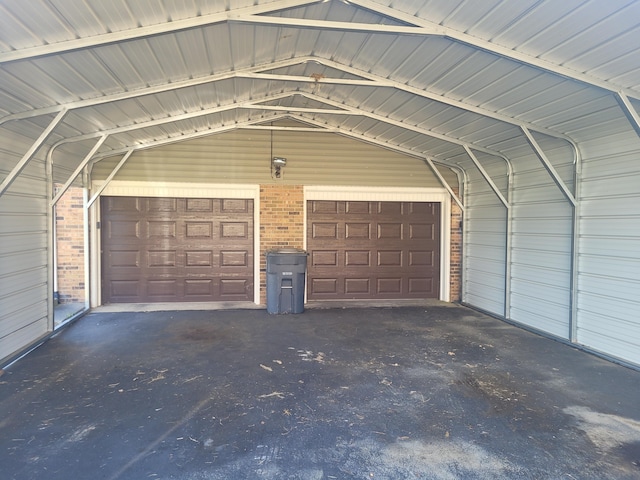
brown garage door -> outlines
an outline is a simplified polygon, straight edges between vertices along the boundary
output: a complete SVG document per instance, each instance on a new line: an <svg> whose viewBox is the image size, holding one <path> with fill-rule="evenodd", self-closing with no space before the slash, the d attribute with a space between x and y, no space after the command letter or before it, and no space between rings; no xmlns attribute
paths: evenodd
<svg viewBox="0 0 640 480"><path fill-rule="evenodd" d="M136 302L232 301L253 300L253 200L237 199L145 198L119 197L103 197L101 205L102 223L102 303Z"/></svg>
<svg viewBox="0 0 640 480"><path fill-rule="evenodd" d="M439 294L440 220L440 203L321 201L308 201L308 238L307 245L309 253L308 280L308 298L316 300L327 299L388 299L437 298Z"/></svg>

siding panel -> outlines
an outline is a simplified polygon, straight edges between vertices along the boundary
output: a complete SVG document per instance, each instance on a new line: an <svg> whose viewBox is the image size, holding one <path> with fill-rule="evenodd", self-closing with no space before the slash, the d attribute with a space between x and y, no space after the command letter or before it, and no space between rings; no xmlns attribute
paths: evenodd
<svg viewBox="0 0 640 480"><path fill-rule="evenodd" d="M41 337L48 332L47 298L49 290L47 286L47 249L46 185L44 178L44 161L35 157L0 199L0 361L16 353ZM31 145L31 140L0 128L0 143L2 150L0 157L0 179L8 174Z"/></svg>
<svg viewBox="0 0 640 480"><path fill-rule="evenodd" d="M626 133L619 133L614 137L596 137L583 144L584 163L581 190L581 215L580 222L577 341L593 349L623 360L640 365L640 301L640 211L638 207L640 196L640 147L637 135L630 130Z"/></svg>
<svg viewBox="0 0 640 480"><path fill-rule="evenodd" d="M329 133L273 132L240 130L134 153L116 177L116 180L266 184L270 183L316 185L356 185L422 187L441 187L439 181L423 161L338 135ZM105 159L94 166L92 180L105 179L119 159ZM271 165L271 156L285 157L288 161L279 179L272 178ZM446 179L456 186L457 180L454 174L445 170Z"/></svg>

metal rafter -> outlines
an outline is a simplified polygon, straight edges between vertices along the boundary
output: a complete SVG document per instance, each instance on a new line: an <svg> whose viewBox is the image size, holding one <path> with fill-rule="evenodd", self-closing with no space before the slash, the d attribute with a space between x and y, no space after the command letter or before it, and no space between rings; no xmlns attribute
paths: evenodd
<svg viewBox="0 0 640 480"><path fill-rule="evenodd" d="M629 120L636 133L640 136L640 115L632 104L628 96L621 92L616 92L616 99L621 107L626 116Z"/></svg>
<svg viewBox="0 0 640 480"><path fill-rule="evenodd" d="M349 3L401 22L423 28L427 31L436 31L436 34L457 42L533 67L614 93L621 92L629 97L636 98L638 93L611 83L566 67L524 53L438 24L425 19L408 14L392 8L384 6L370 0L349 0Z"/></svg>
<svg viewBox="0 0 640 480"><path fill-rule="evenodd" d="M0 125L10 121L32 118L43 115L51 114L55 114L64 109L68 110L72 110L89 107L130 99L206 84L223 80L235 78L241 73L259 72L265 70L275 69L295 65L301 63L300 59L288 59L259 65L245 69L232 72L227 72L181 81L170 82L165 84L93 98L71 102L64 104L41 108L23 112L8 115L0 119Z"/></svg>
<svg viewBox="0 0 640 480"><path fill-rule="evenodd" d="M50 153L62 144L81 141L105 135L111 135L182 120L189 118L194 118L239 108L267 110L275 111L309 113L314 115L323 114L336 115L334 114L363 116L426 136L457 145L474 149L503 159L508 162L507 158L499 152L477 145L469 143L399 121L343 104L312 94L301 92L289 92L280 94L271 98L261 99L256 103L246 102L193 112L173 117L169 117L131 125L75 137L69 137L58 142L52 147ZM272 106L259 104L259 102L269 101L287 97L297 95L335 107L335 110L317 108Z"/></svg>
<svg viewBox="0 0 640 480"><path fill-rule="evenodd" d="M477 157L469 147L465 145L464 147L466 152L485 180L489 185L503 205L505 206L508 211L511 207L510 203L504 196L491 177L481 164Z"/></svg>
<svg viewBox="0 0 640 480"><path fill-rule="evenodd" d="M343 108L352 112L354 115L365 116L369 118L417 133L435 138L443 141L461 146L467 146L479 151L507 160L505 156L499 152L475 144L462 141L456 138L454 138L428 130L374 113L365 111L357 108L312 94L301 92L296 92L297 94L313 100L319 101L337 108Z"/></svg>
<svg viewBox="0 0 640 480"><path fill-rule="evenodd" d="M97 190L88 201L86 205L86 209L90 208L104 190L110 183L118 172L124 165L130 157L134 151L133 148L125 153L123 157L119 162L114 168L105 181Z"/></svg>
<svg viewBox="0 0 640 480"><path fill-rule="evenodd" d="M12 61L30 59L53 54L58 54L81 49L90 48L131 40L143 38L226 22L232 14L228 12L222 12L151 25L138 27L134 29L112 32L81 38L0 53L0 64ZM273 2L233 10L233 16L257 15L317 3L324 0L280 0Z"/></svg>
<svg viewBox="0 0 640 480"><path fill-rule="evenodd" d="M314 58L313 61L331 68L364 78L364 80L356 79L322 78L314 79L310 81L310 77L287 75L277 75L266 73L239 73L238 77L306 83L355 86L380 87L392 88L440 103L454 107L518 127L524 125L531 130L538 132L573 143L572 139L566 135L546 128L534 125L528 122L516 121L511 117L460 101L444 97L439 94L434 93L383 77L357 69L351 66L343 65L335 61L322 58Z"/></svg>
<svg viewBox="0 0 640 480"><path fill-rule="evenodd" d="M1 197L26 167L33 157L35 153L43 144L51 133L61 121L67 111L66 109L62 109L50 123L40 136L32 145L13 169L0 185L0 197Z"/></svg>
<svg viewBox="0 0 640 480"><path fill-rule="evenodd" d="M49 207L55 206L59 200L66 192L69 187L75 179L82 171L92 158L103 143L107 139L108 135L102 135L90 151L80 163L74 172L70 176L62 188L58 192L54 198L49 202ZM50 155L47 161L52 163L52 159Z"/></svg>
<svg viewBox="0 0 640 480"><path fill-rule="evenodd" d="M522 130L537 157L539 158L543 165L565 197L570 202L572 206L576 207L577 201L573 193L569 189L552 164L537 141L531 133L526 127L522 126Z"/></svg>
<svg viewBox="0 0 640 480"><path fill-rule="evenodd" d="M202 131L194 132L164 139L152 141L132 147L130 146L125 148L113 150L99 154L94 157L94 162L106 158L125 154L130 150L143 150L155 147L181 142L187 140L204 137L217 134L231 131L242 128L246 126L254 125L266 122L276 121L290 117L287 115L281 114L268 118L263 118L226 125ZM264 129L268 129L267 125Z"/></svg>

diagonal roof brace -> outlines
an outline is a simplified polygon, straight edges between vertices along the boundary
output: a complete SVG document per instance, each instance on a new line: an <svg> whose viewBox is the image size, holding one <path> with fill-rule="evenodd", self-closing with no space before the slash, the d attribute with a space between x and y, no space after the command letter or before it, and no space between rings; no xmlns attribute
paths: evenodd
<svg viewBox="0 0 640 480"><path fill-rule="evenodd" d="M66 192L70 186L76 178L93 157L97 151L104 142L107 139L108 135L102 135L91 150L80 163L76 169L71 175L66 182L53 199L49 202L49 206L52 207L56 205L59 200ZM47 162L53 163L52 156L48 155ZM48 152L50 153L54 150L52 149Z"/></svg>
<svg viewBox="0 0 640 480"><path fill-rule="evenodd" d="M542 149L537 141L528 129L524 125L521 128L533 150L542 163L544 167L550 175L567 200L575 207L577 203L577 201L574 195L569 189L556 170ZM575 168L580 168L577 164Z"/></svg>
<svg viewBox="0 0 640 480"><path fill-rule="evenodd" d="M15 180L23 171L31 160L36 151L41 147L48 137L60 122L67 112L67 109L63 108L51 122L29 149L0 185L0 197L3 195Z"/></svg>
<svg viewBox="0 0 640 480"><path fill-rule="evenodd" d="M464 147L468 155L471 159L474 164L478 169L485 180L489 185L503 205L505 206L508 211L511 207L510 203L504 196L491 177L481 164L477 157L469 147L466 144Z"/></svg>
<svg viewBox="0 0 640 480"><path fill-rule="evenodd" d="M621 92L617 92L615 95L616 99L635 131L640 137L640 115L631 102L628 96Z"/></svg>
<svg viewBox="0 0 640 480"><path fill-rule="evenodd" d="M130 157L135 150L131 149L125 153L123 157L105 180L104 182L97 190L88 201L86 205L87 209L91 207L96 200L104 190L110 183L118 172L124 165Z"/></svg>

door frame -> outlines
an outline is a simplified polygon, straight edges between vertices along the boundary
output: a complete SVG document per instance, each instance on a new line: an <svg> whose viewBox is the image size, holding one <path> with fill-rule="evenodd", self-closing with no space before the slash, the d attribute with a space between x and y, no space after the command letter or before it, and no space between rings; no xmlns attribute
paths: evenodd
<svg viewBox="0 0 640 480"><path fill-rule="evenodd" d="M450 293L450 257L451 197L445 188L411 188L389 187L323 186L304 186L304 248L307 249L307 235L308 221L307 202L313 200L348 201L374 201L397 202L423 202L440 203L441 207L440 212L440 286L439 299L448 302Z"/></svg>
<svg viewBox="0 0 640 480"><path fill-rule="evenodd" d="M259 226L260 204L260 185L244 184L208 184L186 183L150 182L126 181L111 181L100 195L104 196L143 197L170 198L231 198L248 199L253 201L254 257L253 273L254 277L254 291L253 296L255 304L260 304L260 231ZM90 286L91 295L90 302L92 308L102 305L101 290L102 283L101 268L101 236L98 226L101 221L100 202L96 200L90 208L90 216L92 220L89 227L90 239L90 259L91 265ZM91 190L95 190L103 185L103 181L93 181Z"/></svg>

